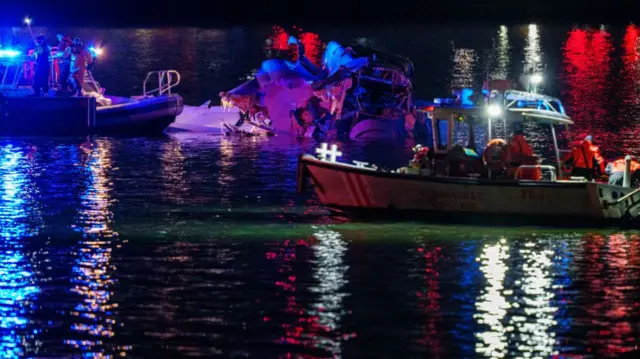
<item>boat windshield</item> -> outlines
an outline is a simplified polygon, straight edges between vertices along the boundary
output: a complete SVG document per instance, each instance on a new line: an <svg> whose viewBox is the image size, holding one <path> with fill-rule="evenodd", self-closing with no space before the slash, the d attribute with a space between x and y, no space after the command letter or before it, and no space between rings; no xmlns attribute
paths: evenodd
<svg viewBox="0 0 640 359"><path fill-rule="evenodd" d="M553 111L563 113L562 105L556 100L549 101L537 100L517 100L513 107L518 108L523 108L540 110Z"/></svg>

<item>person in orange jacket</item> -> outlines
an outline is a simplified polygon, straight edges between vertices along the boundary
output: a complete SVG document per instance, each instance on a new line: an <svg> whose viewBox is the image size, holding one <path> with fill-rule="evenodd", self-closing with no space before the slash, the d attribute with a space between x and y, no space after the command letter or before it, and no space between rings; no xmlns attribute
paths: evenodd
<svg viewBox="0 0 640 359"><path fill-rule="evenodd" d="M507 160L509 164L508 177L513 178L516 172L521 165L537 165L538 161L533 152L533 150L524 137L524 133L521 128L517 128L512 136L509 140L507 146ZM541 179L541 172L539 168L524 168L520 170L519 178L525 179L536 180Z"/></svg>
<svg viewBox="0 0 640 359"><path fill-rule="evenodd" d="M606 167L606 173L609 174L609 179L608 184L612 185L621 186L623 185L624 174L626 166L626 163L624 157L622 157L610 163ZM636 160L635 156L632 156L630 166L631 182L631 186L637 185L640 180L640 163Z"/></svg>
<svg viewBox="0 0 640 359"><path fill-rule="evenodd" d="M569 155L562 160L573 165L572 176L583 177L590 181L596 176L598 170L600 175L605 173L605 162L601 155L598 147L593 145L593 137L590 135L583 140L581 144L573 148Z"/></svg>
<svg viewBox="0 0 640 359"><path fill-rule="evenodd" d="M521 156L534 156L533 151L531 147L527 142L524 136L523 130L521 128L517 128L511 137L508 142L508 150L511 157L510 159L515 162L521 162Z"/></svg>

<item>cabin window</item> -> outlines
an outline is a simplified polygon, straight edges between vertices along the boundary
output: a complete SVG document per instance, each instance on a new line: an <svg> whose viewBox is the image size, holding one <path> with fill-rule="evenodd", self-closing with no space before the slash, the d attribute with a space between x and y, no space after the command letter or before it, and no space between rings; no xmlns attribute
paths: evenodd
<svg viewBox="0 0 640 359"><path fill-rule="evenodd" d="M464 147L470 147L470 132L471 128L470 128L469 124L463 121L455 121L453 131L453 143L462 145Z"/></svg>
<svg viewBox="0 0 640 359"><path fill-rule="evenodd" d="M447 149L448 145L449 123L447 120L437 120L437 147L440 151L441 150Z"/></svg>

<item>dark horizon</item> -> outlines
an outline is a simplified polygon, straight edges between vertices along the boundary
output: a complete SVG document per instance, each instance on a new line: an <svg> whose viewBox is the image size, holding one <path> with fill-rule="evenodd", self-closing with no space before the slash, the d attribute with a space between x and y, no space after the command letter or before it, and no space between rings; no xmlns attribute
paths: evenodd
<svg viewBox="0 0 640 359"><path fill-rule="evenodd" d="M500 24L509 25L527 23L552 24L589 24L628 25L634 18L630 14L640 12L640 3L614 5L608 1L606 5L575 1L552 2L548 0L534 3L514 3L506 0L486 1L459 0L454 6L450 2L428 1L423 3L394 1L395 6L382 9L374 3L368 4L360 2L313 2L287 1L274 3L258 2L208 2L190 1L170 2L165 0L151 1L146 0L131 2L115 1L94 8L82 2L66 0L51 2L40 0L26 0L12 5L5 5L0 14L0 27L20 26L25 16L32 17L36 26L111 27L120 28L145 27L188 27L217 28L238 25L267 25L275 23L286 25L298 24L302 26L324 24L344 25L403 24L438 25ZM82 12L86 16L76 16Z"/></svg>

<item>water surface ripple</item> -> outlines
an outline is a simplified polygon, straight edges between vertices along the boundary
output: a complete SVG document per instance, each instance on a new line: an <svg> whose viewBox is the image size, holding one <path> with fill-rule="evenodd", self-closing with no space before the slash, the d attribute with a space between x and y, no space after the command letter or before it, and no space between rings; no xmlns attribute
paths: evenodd
<svg viewBox="0 0 640 359"><path fill-rule="evenodd" d="M275 138L270 141L180 134L157 139L120 139L104 138L57 140L36 139L0 140L0 350L4 357L138 357L374 358L409 357L454 358L568 357L596 358L638 354L640 237L636 232L515 228L450 227L412 223L357 223L329 217L311 194L295 194L295 155L314 148L316 143ZM407 158L410 147L343 144L345 154L352 159L378 159L380 165L392 166Z"/></svg>

